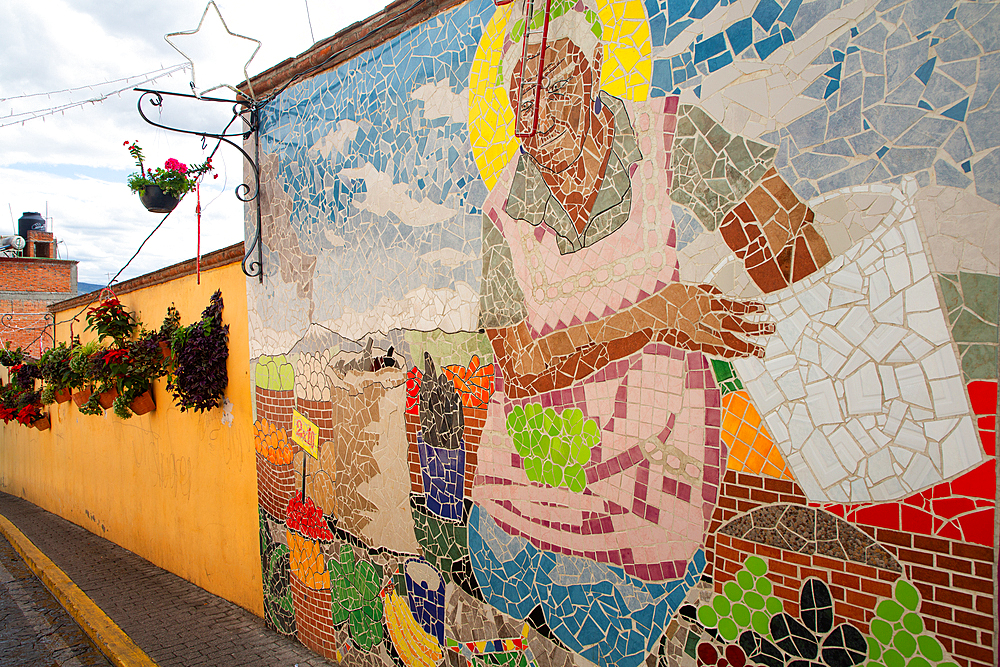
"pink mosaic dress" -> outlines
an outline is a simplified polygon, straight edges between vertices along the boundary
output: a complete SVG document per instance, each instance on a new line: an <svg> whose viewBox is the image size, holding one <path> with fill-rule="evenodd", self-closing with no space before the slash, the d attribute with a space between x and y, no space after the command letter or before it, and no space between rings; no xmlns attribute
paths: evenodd
<svg viewBox="0 0 1000 667"><path fill-rule="evenodd" d="M719 434L721 399L708 362L701 353L681 350L662 343L651 343L631 356L614 362L565 389L550 391L517 401L507 397L499 374L483 434L472 498L507 532L527 538L539 548L621 566L630 574L648 582L681 577L690 558L703 543L704 532L715 505L723 455ZM523 295L526 324L536 338L582 322L598 320L630 306L678 279L674 223L669 206L669 152L674 128L677 97L625 104L643 158L629 168L631 203L628 221L609 235L572 253L561 254L552 228L510 218L505 209L517 161L508 166L486 201L484 213L506 240L516 279ZM582 492L529 480L505 421L515 406L534 403L559 412L576 407L597 424L601 436L584 468L586 487Z"/></svg>

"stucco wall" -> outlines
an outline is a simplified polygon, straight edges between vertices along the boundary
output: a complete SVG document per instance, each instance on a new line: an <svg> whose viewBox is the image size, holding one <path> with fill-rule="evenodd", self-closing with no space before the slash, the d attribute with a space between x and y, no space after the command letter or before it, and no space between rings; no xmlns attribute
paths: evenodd
<svg viewBox="0 0 1000 667"><path fill-rule="evenodd" d="M42 432L15 424L0 425L0 489L28 500L126 548L209 591L261 615L262 609L251 410L248 380L245 283L238 259L203 272L198 286L194 274L169 270L141 277L124 285L167 279L161 283L129 291L120 290L119 298L128 310L138 313L148 328L158 328L168 306L175 303L185 326L199 318L215 289L221 289L224 302L223 320L231 326L227 371L229 378L224 407L201 413L179 412L161 379L154 384L155 411L123 421L109 410L102 416L82 415L72 402L48 406L51 428ZM56 312L58 342L70 337L70 319L81 311L82 304ZM86 320L81 314L71 329L86 342L93 334L84 331ZM242 258L241 248L236 246L233 256Z"/></svg>

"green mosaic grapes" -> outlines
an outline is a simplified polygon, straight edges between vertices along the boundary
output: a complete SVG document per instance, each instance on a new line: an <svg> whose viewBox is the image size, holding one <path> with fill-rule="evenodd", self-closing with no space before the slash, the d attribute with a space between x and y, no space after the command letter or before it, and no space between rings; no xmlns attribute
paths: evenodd
<svg viewBox="0 0 1000 667"><path fill-rule="evenodd" d="M529 480L555 487L564 487L576 493L582 493L587 485L584 467L591 460L591 448L600 443L600 431L595 420L585 419L581 410L576 408L569 408L558 414L552 407L544 408L535 402L523 406L515 406L507 418L506 425L517 452L522 457L525 473Z"/></svg>
<svg viewBox="0 0 1000 667"><path fill-rule="evenodd" d="M943 648L935 637L924 633L925 626L922 619L916 612L920 604L920 594L912 584L901 579L894 584L893 599L882 600L875 608L876 616L870 623L871 636L867 638L869 665L873 667L880 665L884 667L948 667L955 664L950 662L941 663L945 656Z"/></svg>
<svg viewBox="0 0 1000 667"><path fill-rule="evenodd" d="M946 655L938 639L925 633L925 624L917 611L920 605L920 592L909 582L898 580L894 586L892 598L883 600L875 607L876 617L869 623L870 635L866 637L868 660L866 667L956 667L953 662L943 662ZM727 642L733 642L743 631L751 629L762 638L773 642L770 627L771 620L783 611L783 604L773 593L773 584L766 577L768 570L767 562L757 556L749 556L733 581L728 581L722 587L722 593L714 594L710 604L698 606L697 619L705 628L717 630L720 638Z"/></svg>
<svg viewBox="0 0 1000 667"><path fill-rule="evenodd" d="M758 556L750 556L744 563L744 567L736 575L736 580L727 582L723 587L723 593L714 595L710 605L699 606L697 614L699 622L707 628L717 628L721 636L728 641L733 641L729 636L737 637L743 630L752 629L761 636L770 640L771 636L769 625L772 618L783 611L782 602L772 594L773 586L764 576L767 572L767 563Z"/></svg>

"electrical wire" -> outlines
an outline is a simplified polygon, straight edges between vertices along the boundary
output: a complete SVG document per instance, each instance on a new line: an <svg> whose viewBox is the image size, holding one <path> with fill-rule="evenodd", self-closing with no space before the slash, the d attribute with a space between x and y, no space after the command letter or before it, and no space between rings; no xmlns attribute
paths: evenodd
<svg viewBox="0 0 1000 667"><path fill-rule="evenodd" d="M306 11L308 24L309 26L311 39L313 44L316 42L312 24L311 22L311 18L309 9L308 0L304 0L305 7Z"/></svg>

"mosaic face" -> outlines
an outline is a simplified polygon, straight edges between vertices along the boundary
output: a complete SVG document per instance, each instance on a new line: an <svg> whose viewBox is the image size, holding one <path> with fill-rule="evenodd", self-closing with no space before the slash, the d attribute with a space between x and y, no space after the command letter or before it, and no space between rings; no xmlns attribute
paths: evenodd
<svg viewBox="0 0 1000 667"><path fill-rule="evenodd" d="M1000 147L995 136L1000 7L989 2L719 0L552 2L544 63L538 45L545 10L473 0L425 21L339 67L292 85L265 109L262 140L265 282L248 282L265 610L268 623L331 659L348 664L693 667L697 665L993 665L995 453L1000 265ZM529 137L514 132L538 111L538 125Z"/></svg>
<svg viewBox="0 0 1000 667"><path fill-rule="evenodd" d="M547 46L538 97L537 123L534 134L521 140L522 148L544 169L555 172L563 172L578 160L583 150L584 140L591 130L594 71L585 53L568 38L562 38ZM532 43L527 46L525 56L511 75L509 97L518 122L528 128L535 117L535 90L540 60L541 43Z"/></svg>

